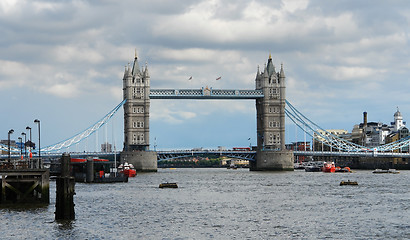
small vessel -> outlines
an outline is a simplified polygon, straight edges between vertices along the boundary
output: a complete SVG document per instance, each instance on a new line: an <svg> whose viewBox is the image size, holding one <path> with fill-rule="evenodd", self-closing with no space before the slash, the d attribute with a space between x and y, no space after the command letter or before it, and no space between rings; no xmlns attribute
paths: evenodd
<svg viewBox="0 0 410 240"><path fill-rule="evenodd" d="M401 173L395 169L390 169L389 168L388 173L390 173L396 174Z"/></svg>
<svg viewBox="0 0 410 240"><path fill-rule="evenodd" d="M122 172L125 176L130 177L135 177L136 175L136 171L133 165L129 163L125 162L124 164L120 164L118 167L120 173Z"/></svg>
<svg viewBox="0 0 410 240"><path fill-rule="evenodd" d="M342 167L344 168L339 167L335 167L335 172L351 172L351 169L348 167Z"/></svg>
<svg viewBox="0 0 410 240"><path fill-rule="evenodd" d="M318 172L322 171L322 168L318 166L314 166L312 165L310 166L306 166L305 169L306 172Z"/></svg>
<svg viewBox="0 0 410 240"><path fill-rule="evenodd" d="M389 173L396 174L401 173L395 169L390 169L386 170L380 169L376 169L372 172L374 173L378 173L376 174L383 173Z"/></svg>
<svg viewBox="0 0 410 240"><path fill-rule="evenodd" d="M333 162L324 162L322 169L323 172L335 172L335 163Z"/></svg>
<svg viewBox="0 0 410 240"><path fill-rule="evenodd" d="M231 163L229 167L231 169L232 169L236 170L237 168L237 166L235 164Z"/></svg>
<svg viewBox="0 0 410 240"><path fill-rule="evenodd" d="M347 181L342 181L340 182L340 186L345 185L357 185L359 184L355 181L351 181L349 180Z"/></svg>
<svg viewBox="0 0 410 240"><path fill-rule="evenodd" d="M294 164L294 169L305 169L305 165L304 167L303 163L297 162L295 163Z"/></svg>
<svg viewBox="0 0 410 240"><path fill-rule="evenodd" d="M167 183L161 183L159 186L159 188L178 188L178 187L177 183L171 183L165 182Z"/></svg>

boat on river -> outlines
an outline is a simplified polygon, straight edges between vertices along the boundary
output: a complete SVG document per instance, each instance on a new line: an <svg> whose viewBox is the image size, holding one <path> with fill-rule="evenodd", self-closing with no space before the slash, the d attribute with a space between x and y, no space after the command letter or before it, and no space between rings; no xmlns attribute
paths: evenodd
<svg viewBox="0 0 410 240"><path fill-rule="evenodd" d="M323 162L319 161L308 161L310 162L306 162L302 163L306 172L318 172L322 171Z"/></svg>
<svg viewBox="0 0 410 240"><path fill-rule="evenodd" d="M123 164L121 164L118 166L119 172L124 174L125 176L130 177L135 177L136 175L136 171L133 165L134 164L131 164L126 162Z"/></svg>
<svg viewBox="0 0 410 240"><path fill-rule="evenodd" d="M317 166L309 165L311 166L306 166L305 169L306 172L318 172L322 171L321 167Z"/></svg>
<svg viewBox="0 0 410 240"><path fill-rule="evenodd" d="M335 172L335 163L333 162L324 162L322 169L323 172Z"/></svg>
<svg viewBox="0 0 410 240"><path fill-rule="evenodd" d="M376 169L372 172L377 174L384 173L389 173L396 174L401 173L395 169L390 169L386 170L380 169Z"/></svg>
<svg viewBox="0 0 410 240"><path fill-rule="evenodd" d="M340 182L340 186L347 185L357 185L359 184L355 181L351 181L349 180L347 181L342 181Z"/></svg>
<svg viewBox="0 0 410 240"><path fill-rule="evenodd" d="M344 168L339 167L335 167L335 172L351 172L351 169L348 167L342 167Z"/></svg>
<svg viewBox="0 0 410 240"><path fill-rule="evenodd" d="M159 186L159 188L178 188L178 187L177 183L172 183L164 182L166 183L161 183Z"/></svg>

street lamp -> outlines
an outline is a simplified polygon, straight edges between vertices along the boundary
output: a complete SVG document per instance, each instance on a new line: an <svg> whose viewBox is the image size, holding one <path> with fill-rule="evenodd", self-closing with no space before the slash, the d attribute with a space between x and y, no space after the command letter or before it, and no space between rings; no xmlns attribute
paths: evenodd
<svg viewBox="0 0 410 240"><path fill-rule="evenodd" d="M12 129L11 128L8 132L8 161L10 164L11 160L11 155L10 140L10 135L15 131Z"/></svg>
<svg viewBox="0 0 410 240"><path fill-rule="evenodd" d="M26 143L27 142L26 137L26 133L22 132L21 135L24 136L24 142L25 156L27 158Z"/></svg>
<svg viewBox="0 0 410 240"><path fill-rule="evenodd" d="M27 130L29 130L29 134L30 148L30 159L31 157L31 152L32 144L32 140L31 127L27 126L26 129Z"/></svg>
<svg viewBox="0 0 410 240"><path fill-rule="evenodd" d="M39 162L41 158L40 145L40 120L36 119L35 118L34 123L38 124L38 135L39 139L38 146L39 160Z"/></svg>
<svg viewBox="0 0 410 240"><path fill-rule="evenodd" d="M22 148L23 150L22 143L22 137L18 137L18 138L20 141L20 155L22 158Z"/></svg>

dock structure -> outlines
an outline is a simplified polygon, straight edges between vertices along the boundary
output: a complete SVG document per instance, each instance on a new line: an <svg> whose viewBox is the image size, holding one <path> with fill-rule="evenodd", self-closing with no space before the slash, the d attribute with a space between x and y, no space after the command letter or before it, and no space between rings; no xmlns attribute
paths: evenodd
<svg viewBox="0 0 410 240"><path fill-rule="evenodd" d="M1 205L8 204L37 204L35 203L44 204L48 204L50 200L49 195L49 169L2 169L0 172L2 189L1 193L0 202Z"/></svg>

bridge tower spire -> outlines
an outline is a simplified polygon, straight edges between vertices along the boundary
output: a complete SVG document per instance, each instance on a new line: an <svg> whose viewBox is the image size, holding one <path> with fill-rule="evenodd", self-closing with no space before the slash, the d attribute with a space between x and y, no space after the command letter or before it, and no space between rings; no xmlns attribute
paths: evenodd
<svg viewBox="0 0 410 240"><path fill-rule="evenodd" d="M256 161L251 164L251 170L293 170L293 153L285 150L285 111L286 97L285 92L286 80L282 63L280 71L277 73L270 53L269 56L268 61L262 73L257 72L255 81L256 85L256 90L262 90L264 97L256 99L257 125L257 148Z"/></svg>
<svg viewBox="0 0 410 240"><path fill-rule="evenodd" d="M257 119L257 141L258 147L262 149L279 150L285 150L284 141L284 123L285 115L284 111L285 103L285 76L282 77L281 73L276 72L275 67L272 61L271 54L270 56L264 70L261 74L257 74L256 85L256 90L263 90L264 98L256 99ZM280 71L283 72L283 67Z"/></svg>
<svg viewBox="0 0 410 240"><path fill-rule="evenodd" d="M124 146L123 151L121 154L121 161L133 163L137 170L144 171L157 171L156 152L149 152L149 125L150 99L149 95L150 91L150 77L147 65L144 70L140 69L137 53L135 51L135 56L132 68L130 66L126 67L123 80L123 94L124 100L127 100L123 107L124 107Z"/></svg>

